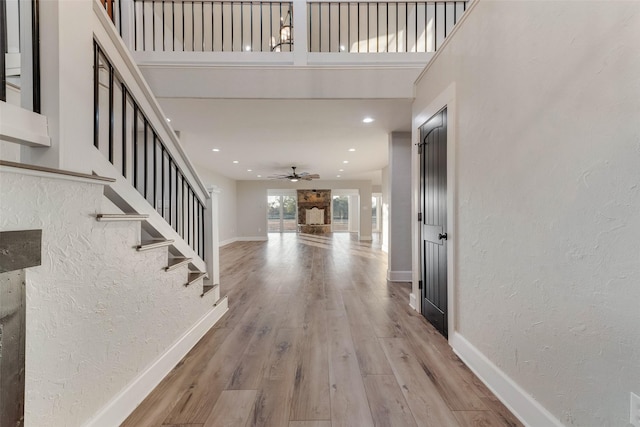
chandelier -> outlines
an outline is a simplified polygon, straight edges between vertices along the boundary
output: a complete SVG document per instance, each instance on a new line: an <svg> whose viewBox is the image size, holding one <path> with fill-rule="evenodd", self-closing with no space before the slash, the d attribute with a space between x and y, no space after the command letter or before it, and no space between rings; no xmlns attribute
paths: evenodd
<svg viewBox="0 0 640 427"><path fill-rule="evenodd" d="M293 30L292 21L291 10L289 10L284 18L282 16L280 19L279 40L276 42L275 38L272 37L271 46L271 51L275 52L288 51L293 51Z"/></svg>

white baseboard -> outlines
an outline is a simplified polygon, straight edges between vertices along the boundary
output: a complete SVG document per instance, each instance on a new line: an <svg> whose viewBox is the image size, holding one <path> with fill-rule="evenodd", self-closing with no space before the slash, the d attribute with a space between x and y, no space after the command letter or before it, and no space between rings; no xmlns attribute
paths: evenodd
<svg viewBox="0 0 640 427"><path fill-rule="evenodd" d="M233 243L239 240L235 237L233 238L222 241L219 242L219 247L222 247Z"/></svg>
<svg viewBox="0 0 640 427"><path fill-rule="evenodd" d="M528 393L517 384L460 334L456 332L449 337L449 342L455 352L460 358L519 420L526 426L536 427L540 426L563 427L563 424L559 421Z"/></svg>
<svg viewBox="0 0 640 427"><path fill-rule="evenodd" d="M417 304L417 300L415 294L411 293L410 296L409 304L412 309L417 311L417 307L416 309Z"/></svg>
<svg viewBox="0 0 640 427"><path fill-rule="evenodd" d="M254 236L252 237L238 237L237 236L236 241L267 241L269 237L265 236Z"/></svg>
<svg viewBox="0 0 640 427"><path fill-rule="evenodd" d="M411 282L412 280L412 271L394 271L388 270L387 273L387 279L388 281L397 282Z"/></svg>
<svg viewBox="0 0 640 427"><path fill-rule="evenodd" d="M361 241L373 241L372 236L360 236L359 239Z"/></svg>
<svg viewBox="0 0 640 427"><path fill-rule="evenodd" d="M184 334L170 347L118 394L100 411L90 420L83 425L86 427L110 427L121 424L160 382L195 345L204 335L228 310L228 303L225 297L218 305L214 307Z"/></svg>

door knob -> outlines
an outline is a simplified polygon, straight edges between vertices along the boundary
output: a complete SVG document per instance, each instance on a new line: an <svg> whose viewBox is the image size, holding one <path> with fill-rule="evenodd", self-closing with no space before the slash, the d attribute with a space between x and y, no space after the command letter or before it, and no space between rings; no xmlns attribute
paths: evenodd
<svg viewBox="0 0 640 427"><path fill-rule="evenodd" d="M439 233L438 235L438 239L443 240L441 239L447 240L447 233Z"/></svg>

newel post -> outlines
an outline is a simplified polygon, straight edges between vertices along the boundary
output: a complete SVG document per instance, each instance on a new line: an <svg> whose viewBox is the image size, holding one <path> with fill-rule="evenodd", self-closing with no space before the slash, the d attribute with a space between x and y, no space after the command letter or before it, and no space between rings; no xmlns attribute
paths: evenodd
<svg viewBox="0 0 640 427"><path fill-rule="evenodd" d="M219 240L218 217L218 195L221 191L217 186L213 186L207 189L210 195L207 202L205 217L205 260L207 267L207 272L209 280L212 284L219 284L220 280L219 257Z"/></svg>

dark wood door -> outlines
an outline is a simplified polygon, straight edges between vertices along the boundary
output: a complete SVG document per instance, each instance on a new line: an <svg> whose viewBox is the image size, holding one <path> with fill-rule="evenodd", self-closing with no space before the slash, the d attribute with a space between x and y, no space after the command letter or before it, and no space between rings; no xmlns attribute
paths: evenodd
<svg viewBox="0 0 640 427"><path fill-rule="evenodd" d="M421 203L420 210L421 252L421 273L422 299L421 306L423 315L446 337L447 331L447 226L446 218L447 179L447 113L446 107L421 126L420 133L419 153L420 159L420 187Z"/></svg>

